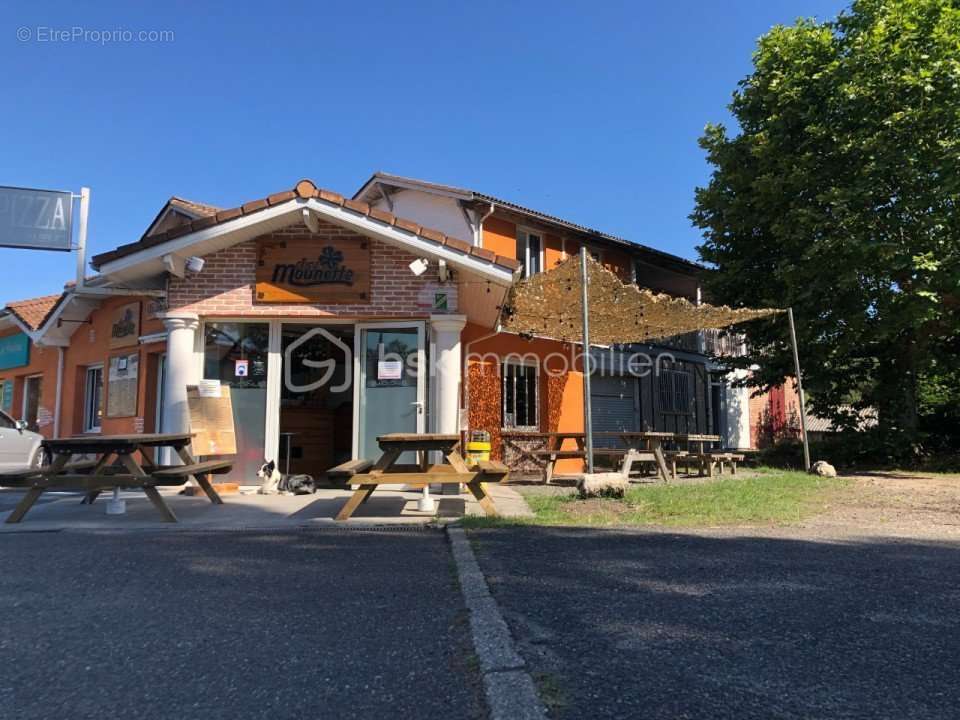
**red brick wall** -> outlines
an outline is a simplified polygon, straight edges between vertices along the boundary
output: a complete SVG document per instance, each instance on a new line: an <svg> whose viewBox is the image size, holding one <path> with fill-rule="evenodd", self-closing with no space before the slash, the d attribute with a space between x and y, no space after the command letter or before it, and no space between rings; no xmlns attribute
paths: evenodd
<svg viewBox="0 0 960 720"><path fill-rule="evenodd" d="M432 312L433 290L442 288L448 292L448 311L456 312L456 283L438 284L437 263L431 263L429 269L421 276L415 276L408 267L416 256L380 241L371 239L371 295L369 303L324 305L304 304L254 304L257 252L255 239L206 256L203 272L182 279L171 278L168 288L168 305L171 310L191 311L203 316L287 316L310 317L336 316L343 317L422 317ZM361 237L352 231L323 223L316 237L318 246L336 239ZM300 236L306 231L303 225L288 229Z"/></svg>

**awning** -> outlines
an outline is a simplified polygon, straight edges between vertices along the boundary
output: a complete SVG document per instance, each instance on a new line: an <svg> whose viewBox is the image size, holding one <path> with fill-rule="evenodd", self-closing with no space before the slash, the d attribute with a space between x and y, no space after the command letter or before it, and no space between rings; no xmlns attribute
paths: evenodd
<svg viewBox="0 0 960 720"><path fill-rule="evenodd" d="M623 282L611 271L592 258L587 257L590 344L610 345L645 342L703 329L716 329L785 312L779 309L753 309L697 304L686 299L652 292ZM501 329L508 332L545 337L572 342L583 342L581 270L579 256L570 256L554 268L518 282L512 288L502 312Z"/></svg>

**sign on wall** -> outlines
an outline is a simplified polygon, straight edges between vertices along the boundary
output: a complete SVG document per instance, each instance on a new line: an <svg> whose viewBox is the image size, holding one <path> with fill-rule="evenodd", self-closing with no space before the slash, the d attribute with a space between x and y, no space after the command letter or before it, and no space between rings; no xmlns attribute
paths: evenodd
<svg viewBox="0 0 960 720"><path fill-rule="evenodd" d="M139 352L134 354L114 356L109 359L107 399L107 417L131 417L137 415Z"/></svg>
<svg viewBox="0 0 960 720"><path fill-rule="evenodd" d="M65 251L71 250L72 234L72 215L73 197L71 192L53 191L11 187L0 187L0 246Z"/></svg>
<svg viewBox="0 0 960 720"><path fill-rule="evenodd" d="M305 235L303 237L263 238L258 241L258 265L256 271L256 303L296 303L345 304L368 303L370 298L370 242L363 238L341 238L318 241L315 236Z"/></svg>
<svg viewBox="0 0 960 720"><path fill-rule="evenodd" d="M0 370L22 367L29 364L30 350L30 341L26 334L21 333L0 338Z"/></svg>
<svg viewBox="0 0 960 720"><path fill-rule="evenodd" d="M138 344L140 332L140 302L134 302L116 308L111 315L110 348L127 347Z"/></svg>

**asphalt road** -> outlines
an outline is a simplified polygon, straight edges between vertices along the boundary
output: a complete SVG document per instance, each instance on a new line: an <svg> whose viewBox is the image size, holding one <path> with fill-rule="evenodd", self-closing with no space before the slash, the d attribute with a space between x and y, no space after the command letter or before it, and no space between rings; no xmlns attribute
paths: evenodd
<svg viewBox="0 0 960 720"><path fill-rule="evenodd" d="M521 528L470 532L482 568L554 717L569 718L957 718L960 711L960 549L957 544L871 542L838 544L794 539L732 538L577 529Z"/></svg>
<svg viewBox="0 0 960 720"><path fill-rule="evenodd" d="M446 540L440 532L299 531L272 533L190 533L168 532L5 534L0 539L0 717L11 720L25 718L190 718L243 720L249 718L477 718L485 715L482 687L472 654L464 607Z"/></svg>

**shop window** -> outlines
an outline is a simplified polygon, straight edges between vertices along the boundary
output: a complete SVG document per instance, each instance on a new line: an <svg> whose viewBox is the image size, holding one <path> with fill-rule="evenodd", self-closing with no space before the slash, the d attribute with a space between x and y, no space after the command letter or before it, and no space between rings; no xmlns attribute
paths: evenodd
<svg viewBox="0 0 960 720"><path fill-rule="evenodd" d="M30 430L35 431L39 430L38 421L42 383L42 376L31 376L24 379L24 389L22 413L21 418Z"/></svg>
<svg viewBox="0 0 960 720"><path fill-rule="evenodd" d="M521 228L518 233L517 246L517 259L523 263L524 277L529 277L536 273L541 272L543 268L543 237L541 233L531 231L527 229Z"/></svg>
<svg viewBox="0 0 960 720"><path fill-rule="evenodd" d="M100 432L102 423L103 409L103 366L92 366L85 369L85 379L84 410L82 429L84 433Z"/></svg>
<svg viewBox="0 0 960 720"><path fill-rule="evenodd" d="M691 374L683 369L666 369L660 368L659 374L660 411L665 412L686 414L691 412Z"/></svg>
<svg viewBox="0 0 960 720"><path fill-rule="evenodd" d="M502 369L502 387L503 409L502 426L506 429L519 429L534 430L538 429L538 369L535 365L505 362Z"/></svg>

